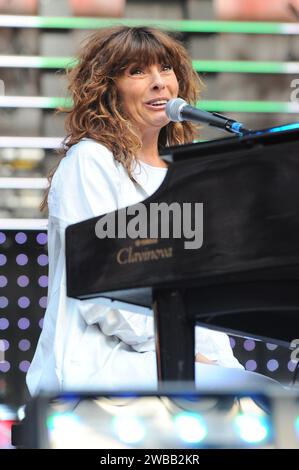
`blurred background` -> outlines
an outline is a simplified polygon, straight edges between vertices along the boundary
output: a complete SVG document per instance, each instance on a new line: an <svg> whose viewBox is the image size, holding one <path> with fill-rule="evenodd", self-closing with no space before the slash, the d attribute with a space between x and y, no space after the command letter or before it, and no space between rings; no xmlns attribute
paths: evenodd
<svg viewBox="0 0 299 470"><path fill-rule="evenodd" d="M3 401L17 405L24 403L28 398L25 382L25 374L32 358L41 329L47 301L47 215L39 212L39 205L46 182L45 177L57 160L56 150L64 135L64 116L55 114L55 107L64 103L67 96L64 68L69 67L82 42L90 32L114 23L153 25L176 33L188 49L194 62L194 67L206 85L199 106L209 111L218 111L242 122L251 129L263 128L299 121L299 20L299 0L84 0L0 0L0 292L0 348L4 359L0 361L0 397ZM283 382L291 383L296 365L290 360L290 351L274 345L236 337L230 339L236 355L248 370L257 371ZM199 139L206 140L223 137L223 132L203 127Z"/></svg>

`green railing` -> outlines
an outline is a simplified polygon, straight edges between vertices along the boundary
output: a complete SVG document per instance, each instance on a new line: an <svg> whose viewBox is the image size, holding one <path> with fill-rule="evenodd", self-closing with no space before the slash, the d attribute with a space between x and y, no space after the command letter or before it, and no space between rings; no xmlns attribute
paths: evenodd
<svg viewBox="0 0 299 470"><path fill-rule="evenodd" d="M165 20L127 19L56 17L23 16L11 15L0 15L0 27L64 29L84 29L89 30L98 29L117 24L125 24L129 26L143 25L159 27L169 31L176 31L184 33L232 33L277 35L288 34L299 34L299 23L249 22L221 21ZM246 73L269 74L295 74L299 72L299 62L241 61L209 60L194 60L193 65L195 70L200 73ZM199 103L199 107L211 111L227 113L245 113L249 112L258 113L299 113L299 102L245 101L234 101L204 100ZM76 63L76 59L69 57L10 56L0 56L0 67L16 67L48 69L61 69L71 67ZM63 98L53 97L36 97L0 96L0 108L17 108L22 107L48 109L52 109L62 106L70 106L71 102Z"/></svg>
<svg viewBox="0 0 299 470"><path fill-rule="evenodd" d="M224 113L277 113L286 113L299 114L299 102L283 102L261 101L245 101L213 100L202 100L198 102L198 107L210 111ZM0 96L0 108L29 108L52 109L59 107L65 107L67 108L71 106L71 100L69 99L57 97L38 97L16 96Z"/></svg>
<svg viewBox="0 0 299 470"><path fill-rule="evenodd" d="M255 34L272 34L276 35L287 34L299 34L299 23L258 22L221 21L195 20L164 20L142 19L131 19L121 18L117 19L103 18L56 17L5 15L0 15L0 27L42 28L55 29L85 29L89 30L96 29L100 29L111 25L122 24L130 26L135 26L142 25L159 27L169 31L177 31L185 33L232 33Z"/></svg>
<svg viewBox="0 0 299 470"><path fill-rule="evenodd" d="M299 62L288 62L252 61L237 61L215 60L193 60L193 66L196 71L202 73L246 73L269 74L292 74L299 73ZM49 69L60 69L73 67L77 61L75 57L50 57L34 56L0 55L0 67L5 67Z"/></svg>

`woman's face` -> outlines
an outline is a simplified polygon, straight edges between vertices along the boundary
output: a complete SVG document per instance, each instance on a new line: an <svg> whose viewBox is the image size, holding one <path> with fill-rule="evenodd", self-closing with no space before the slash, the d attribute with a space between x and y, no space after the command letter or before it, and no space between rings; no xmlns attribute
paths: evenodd
<svg viewBox="0 0 299 470"><path fill-rule="evenodd" d="M142 133L151 130L159 130L170 122L165 111L167 101L177 97L179 89L177 78L171 66L156 64L149 66L141 67L133 64L128 66L123 75L117 79L116 83L119 94L121 98L124 110L131 121Z"/></svg>

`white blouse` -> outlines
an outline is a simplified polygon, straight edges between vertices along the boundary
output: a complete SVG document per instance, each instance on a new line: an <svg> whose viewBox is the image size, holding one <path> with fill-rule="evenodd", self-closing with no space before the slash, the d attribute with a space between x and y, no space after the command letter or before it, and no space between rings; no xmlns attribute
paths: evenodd
<svg viewBox="0 0 299 470"><path fill-rule="evenodd" d="M157 377L153 317L97 304L91 301L82 301L67 297L66 292L65 248L65 229L68 225L131 205L141 201L155 192L165 177L168 168L154 167L143 162L134 168L134 176L140 185L133 182L122 165L114 159L113 154L104 146L90 139L84 139L77 144L71 147L61 162L53 178L48 198L49 211L48 228L49 273L48 302L44 323L35 354L27 375L27 383L30 393L34 395L41 391L77 390L98 388L103 389L140 388L156 387ZM228 336L223 333L200 327L195 327L195 353L200 352L221 366L239 368L243 368L233 355Z"/></svg>

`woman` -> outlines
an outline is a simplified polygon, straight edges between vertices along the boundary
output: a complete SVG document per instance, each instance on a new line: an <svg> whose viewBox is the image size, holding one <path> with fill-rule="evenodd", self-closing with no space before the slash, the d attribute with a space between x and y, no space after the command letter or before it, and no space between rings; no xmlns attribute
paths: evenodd
<svg viewBox="0 0 299 470"><path fill-rule="evenodd" d="M197 101L201 84L182 45L167 34L155 29L120 26L99 31L88 41L76 66L70 73L70 89L74 104L67 117L67 133L62 160L49 177L50 187L41 207L49 209L48 241L49 257L49 279L48 302L43 329L36 352L27 376L27 383L31 394L50 389L149 387L155 386L157 380L153 320L149 317L66 297L64 236L65 226L139 202L154 192L161 183L167 171L167 165L159 156L159 149L169 145L193 142L197 129L189 122L177 123L169 122L165 112L166 101L179 96L192 104ZM227 335L196 327L196 361L231 367L242 367L233 356Z"/></svg>

